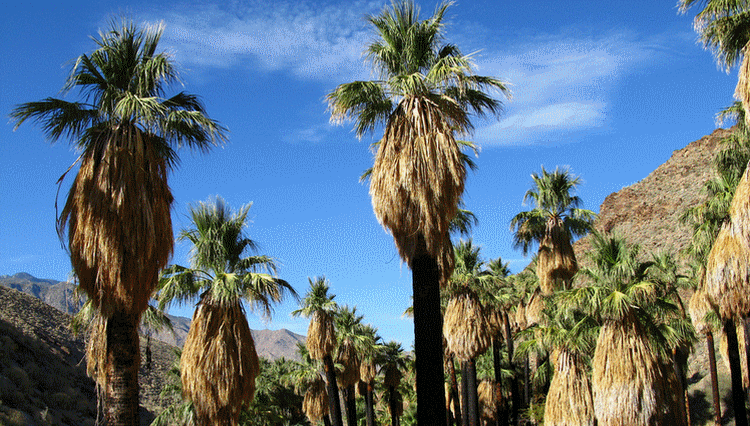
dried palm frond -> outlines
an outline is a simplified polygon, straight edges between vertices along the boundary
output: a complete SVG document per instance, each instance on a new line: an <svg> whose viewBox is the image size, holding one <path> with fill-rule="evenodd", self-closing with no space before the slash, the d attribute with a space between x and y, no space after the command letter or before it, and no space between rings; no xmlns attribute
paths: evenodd
<svg viewBox="0 0 750 426"><path fill-rule="evenodd" d="M549 295L559 290L566 289L577 271L578 267L570 237L566 232L561 218L555 217L546 223L546 233L539 245L537 261L537 274L541 290L545 295Z"/></svg>
<svg viewBox="0 0 750 426"><path fill-rule="evenodd" d="M678 418L666 418L675 411L671 406L671 399L668 394L673 391L663 371L655 351L634 315L630 313L622 321L606 323L600 331L593 361L592 386L595 413L599 426L647 426L655 424L682 424Z"/></svg>
<svg viewBox="0 0 750 426"><path fill-rule="evenodd" d="M313 381L308 389L305 393L302 407L303 411L313 425L321 420L328 414L329 410L328 395L325 383L322 378L318 378L317 380Z"/></svg>
<svg viewBox="0 0 750 426"><path fill-rule="evenodd" d="M394 387L398 386L403 376L400 370L394 366L386 366L384 376L383 382L386 387Z"/></svg>
<svg viewBox="0 0 750 426"><path fill-rule="evenodd" d="M240 412L253 400L255 389L255 379L259 372L259 361L250 329L247 323L244 311L238 300L228 306L215 303L208 297L203 298L194 315L188 335L185 342L180 366L184 397L193 401L200 424L237 424Z"/></svg>
<svg viewBox="0 0 750 426"><path fill-rule="evenodd" d="M750 170L746 170L737 187L729 212L729 220L724 222L712 248L707 261L704 289L711 302L718 306L721 317L726 319L745 316L750 314L750 298L746 296L750 293L750 265L748 261L750 257L750 180Z"/></svg>
<svg viewBox="0 0 750 426"><path fill-rule="evenodd" d="M543 312L545 307L546 301L546 297L539 288L534 293L525 311L525 322L527 327L537 324L542 324Z"/></svg>
<svg viewBox="0 0 750 426"><path fill-rule="evenodd" d="M333 316L323 311L316 311L312 316L308 329L306 344L310 354L313 359L321 360L327 355L331 354L335 348L337 343Z"/></svg>
<svg viewBox="0 0 750 426"><path fill-rule="evenodd" d="M81 165L58 221L58 230L62 234L67 227L71 262L76 272L80 286L106 318L115 309L140 313L144 311L158 282L158 272L166 266L173 250L173 239L170 210L173 199L167 183L167 164L155 144L143 140L154 136L145 135L133 126L122 126L95 136L98 140L85 152Z"/></svg>
<svg viewBox="0 0 750 426"><path fill-rule="evenodd" d="M552 354L552 358L555 368L555 372L549 388L545 405L544 421L546 426L563 426L567 425L590 426L595 426L594 407L590 380L583 361L579 355L557 348Z"/></svg>
<svg viewBox="0 0 750 426"><path fill-rule="evenodd" d="M341 388L346 388L356 383L360 380L360 363L356 348L350 340L345 340L339 347L338 353L335 362L343 366L343 370L336 375L338 383Z"/></svg>
<svg viewBox="0 0 750 426"><path fill-rule="evenodd" d="M527 329L528 328L526 316L526 307L522 304L517 305L514 321L513 331L516 332Z"/></svg>
<svg viewBox="0 0 750 426"><path fill-rule="evenodd" d="M494 395L495 387L495 382L491 380L482 380L478 386L477 390L480 414L480 418L486 422L493 423L496 421L496 408Z"/></svg>
<svg viewBox="0 0 750 426"><path fill-rule="evenodd" d="M107 361L106 338L106 319L100 315L95 313L90 326L90 332L86 347L87 374L97 382L101 386L106 386L106 367Z"/></svg>
<svg viewBox="0 0 750 426"><path fill-rule="evenodd" d="M443 332L449 349L460 361L469 361L485 351L491 343L488 327L481 303L475 293L466 291L453 297L449 302L445 312L443 328Z"/></svg>
<svg viewBox="0 0 750 426"><path fill-rule="evenodd" d="M706 319L707 314L708 314L715 309L711 304L705 293L702 289L697 289L692 296L689 302L689 306L688 308L690 317L693 325L697 333L702 334L712 331L712 327Z"/></svg>
<svg viewBox="0 0 750 426"><path fill-rule="evenodd" d="M449 235L450 221L456 215L459 202L463 193L466 173L460 150L454 136L454 128L467 128L467 123L454 123L449 121L451 116L461 116L465 118L466 114L445 114L446 109L460 110L461 106L445 97L441 97L439 105L434 98L422 96L407 96L402 99L391 115L377 151L370 182L370 193L375 214L381 224L391 231L401 258L411 266L417 252L419 237L424 238L426 252L437 260L441 273L441 283L445 284L450 277L453 269L454 255Z"/></svg>
<svg viewBox="0 0 750 426"><path fill-rule="evenodd" d="M360 378L362 382L367 383L372 382L377 374L377 366L370 360L366 360L368 361L363 361L360 365Z"/></svg>
<svg viewBox="0 0 750 426"><path fill-rule="evenodd" d="M505 320L503 315L499 308L495 308L485 307L485 313L487 324L489 328L489 334L492 336L496 336L504 332Z"/></svg>
<svg viewBox="0 0 750 426"><path fill-rule="evenodd" d="M742 102L743 109L746 111L750 111L750 59L749 57L750 43L743 48L742 53L743 59L740 66L739 71L738 83L737 83L734 95L734 98ZM745 120L748 126L750 126L750 115L745 114Z"/></svg>

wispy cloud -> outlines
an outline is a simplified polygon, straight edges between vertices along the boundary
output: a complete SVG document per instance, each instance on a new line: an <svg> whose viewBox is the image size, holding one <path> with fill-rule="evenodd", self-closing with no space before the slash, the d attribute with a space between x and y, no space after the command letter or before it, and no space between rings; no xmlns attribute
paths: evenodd
<svg viewBox="0 0 750 426"><path fill-rule="evenodd" d="M165 44L171 47L180 62L194 66L215 68L252 67L270 71L288 71L302 79L317 80L337 80L343 77L367 77L369 73L362 60L362 51L369 37L369 30L364 19L364 14L377 12L383 4L356 1L337 4L290 2L240 2L228 6L211 4L192 4L188 7L178 7L162 16L167 26L164 39Z"/></svg>
<svg viewBox="0 0 750 426"><path fill-rule="evenodd" d="M584 129L600 128L606 126L606 115L612 99L614 84L624 76L642 66L654 57L661 44L656 40L641 40L635 35L623 32L610 34L597 37L551 36L513 48L513 50L493 52L477 63L482 74L499 76L512 84L513 98L507 105L504 117L500 122L485 122L478 126L476 140L484 145L505 145L532 143L550 133L569 132Z"/></svg>

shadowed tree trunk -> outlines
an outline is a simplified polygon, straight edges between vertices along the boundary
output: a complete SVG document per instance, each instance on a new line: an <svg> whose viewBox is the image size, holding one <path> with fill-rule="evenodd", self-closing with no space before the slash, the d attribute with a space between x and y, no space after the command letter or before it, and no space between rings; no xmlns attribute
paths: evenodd
<svg viewBox="0 0 750 426"><path fill-rule="evenodd" d="M739 354L739 346L736 331L736 327L733 320L726 320L724 323L724 331L727 336L727 346L731 377L732 387L732 400L735 418L735 422L736 426L748 426L746 409L745 404L745 395L743 387L742 379L741 362Z"/></svg>
<svg viewBox="0 0 750 426"><path fill-rule="evenodd" d="M335 371L333 361L331 355L326 355L323 359L327 385L327 390L329 397L329 414L331 417L332 426L343 426L343 420L341 417L341 407L340 405L338 385L335 376Z"/></svg>
<svg viewBox="0 0 750 426"><path fill-rule="evenodd" d="M503 409L502 390L502 362L501 355L502 337L499 331L493 340L492 350L493 352L493 363L495 382L494 394L496 414L496 420L498 425L504 425L508 424L507 411Z"/></svg>
<svg viewBox="0 0 750 426"><path fill-rule="evenodd" d="M373 382L367 382L366 385L365 403L366 417L366 426L375 426L374 397L374 386Z"/></svg>
<svg viewBox="0 0 750 426"><path fill-rule="evenodd" d="M709 357L709 366L710 370L714 412L714 421L716 426L721 425L721 417L722 417L718 384L717 365L716 366L715 348L713 334L710 330L706 333L707 345L707 350Z"/></svg>
<svg viewBox="0 0 750 426"><path fill-rule="evenodd" d="M460 422L460 419L462 419L462 415L461 404L459 400L459 396L457 380L454 362L453 355L451 354L448 364L451 386L451 398L453 405L453 414L455 417L456 422Z"/></svg>
<svg viewBox="0 0 750 426"><path fill-rule="evenodd" d="M511 393L511 413L510 424L518 424L519 419L520 396L518 392L518 383L513 364L514 344L511 331L510 320L506 312L503 311L505 328L505 338L508 351L508 366L513 372L510 385Z"/></svg>
<svg viewBox="0 0 750 426"><path fill-rule="evenodd" d="M327 426L332 426L331 421L328 414L323 417L324 425Z"/></svg>
<svg viewBox="0 0 750 426"><path fill-rule="evenodd" d="M440 306L440 273L436 259L432 258L427 252L424 240L421 236L418 241L417 254L413 260L412 273L415 342L415 362L417 397L417 425L442 425L446 423L444 378L443 372L442 317Z"/></svg>
<svg viewBox="0 0 750 426"><path fill-rule="evenodd" d="M468 394L467 401L468 402L464 409L468 412L468 426L479 426L479 410L477 386L476 364L474 358L464 363L466 389Z"/></svg>
<svg viewBox="0 0 750 426"><path fill-rule="evenodd" d="M461 404L463 409L461 415L462 426L468 426L470 421L469 416L469 392L468 388L469 384L467 368L466 363L461 363L462 376L461 387Z"/></svg>
<svg viewBox="0 0 750 426"><path fill-rule="evenodd" d="M136 315L127 313L123 311L115 311L106 323L107 359L107 390L105 398L106 415L106 424L110 426L128 426L139 425L138 409L139 401L138 371L140 360L138 330L138 319Z"/></svg>
<svg viewBox="0 0 750 426"><path fill-rule="evenodd" d="M346 407L348 426L357 426L357 420L356 418L357 412L356 408L355 391L354 385L353 384L344 389L344 395L346 403Z"/></svg>

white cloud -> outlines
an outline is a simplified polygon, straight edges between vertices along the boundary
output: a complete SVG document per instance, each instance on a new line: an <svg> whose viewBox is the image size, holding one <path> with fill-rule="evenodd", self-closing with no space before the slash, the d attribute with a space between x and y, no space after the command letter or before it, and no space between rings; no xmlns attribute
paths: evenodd
<svg viewBox="0 0 750 426"><path fill-rule="evenodd" d="M512 51L493 52L477 63L482 74L499 76L512 84L513 99L506 104L506 111L500 122L489 121L478 123L475 139L484 146L532 143L537 140L548 139L549 134L602 127L606 125L606 113L612 97L613 83L652 58L660 43L653 40L640 40L633 35L625 33L604 35L598 38L565 36L550 37L520 46L515 46Z"/></svg>
<svg viewBox="0 0 750 426"><path fill-rule="evenodd" d="M303 79L325 80L356 76L367 77L369 73L362 60L362 51L369 37L369 30L364 19L365 13L376 13L381 6L359 1L334 5L311 3L292 3L274 2L270 4L250 3L226 7L212 4L193 4L188 7L178 7L165 15L166 30L163 44L170 46L179 62L200 67L226 68L235 67L259 67L267 71L287 70Z"/></svg>

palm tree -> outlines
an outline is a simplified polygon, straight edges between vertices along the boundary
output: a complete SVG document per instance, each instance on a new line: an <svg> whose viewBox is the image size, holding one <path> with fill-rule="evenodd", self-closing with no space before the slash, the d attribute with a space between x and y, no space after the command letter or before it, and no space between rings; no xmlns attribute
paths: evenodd
<svg viewBox="0 0 750 426"><path fill-rule="evenodd" d="M339 387L343 390L347 418L349 426L357 426L355 385L360 381L360 372L361 358L359 352L364 337L361 333L363 316L356 314L356 307L350 308L345 305L337 310L334 320L337 334L338 346L335 363L343 367L337 378Z"/></svg>
<svg viewBox="0 0 750 426"><path fill-rule="evenodd" d="M697 333L706 335L707 351L709 358L709 367L711 379L713 407L714 411L714 422L715 426L721 425L721 410L715 350L712 322L706 317L719 317L701 289L697 289L690 300L689 305L690 316Z"/></svg>
<svg viewBox="0 0 750 426"><path fill-rule="evenodd" d="M343 422L339 397L339 392L333 359L333 355L337 345L337 339L334 320L338 305L334 301L335 295L328 295L329 283L325 277L315 277L314 279L308 278L310 289L300 303L300 308L291 313L295 316L301 315L311 319L307 334L306 345L311 357L323 362L326 378L329 403L329 413L334 426L343 426Z"/></svg>
<svg viewBox="0 0 750 426"><path fill-rule="evenodd" d="M183 395L194 403L199 424L238 424L240 413L252 401L255 390L255 379L259 372L259 361L242 302L247 300L252 310L260 309L264 317L270 317L273 303L281 302L286 291L296 298L296 292L287 282L275 276L276 269L274 261L266 256L246 255L246 251L256 250L256 243L244 234L250 204L245 205L234 214L220 197L213 201L203 202L189 208L192 227L182 231L177 239L191 242L190 268L175 264L165 269L159 287L158 300L162 308L174 303L184 304L200 296L183 349L181 363Z"/></svg>
<svg viewBox="0 0 750 426"><path fill-rule="evenodd" d="M513 301L512 289L507 284L506 278L510 275L509 263L499 258L487 262L487 270L484 272L492 277L489 283L491 289L483 300L483 304L487 308L486 313L491 334L494 377L493 381L495 388L493 392L494 404L496 412L494 418L503 425L508 422L502 399L503 379L502 374L503 368L510 368L510 362L504 366L502 355L502 347L505 339L512 340L507 312ZM509 347L512 347L512 342Z"/></svg>
<svg viewBox="0 0 750 426"><path fill-rule="evenodd" d="M535 206L532 210L519 213L510 221L510 228L514 235L514 244L526 255L534 244L538 244L537 273L542 291L546 296L557 290L568 288L578 268L571 240L591 232L595 215L592 211L579 208L582 203L580 198L572 194L580 182L580 177L572 175L569 169L556 168L553 172L549 172L542 167L541 175L535 172L531 176L533 181L532 188L528 190L524 196L524 203L530 202Z"/></svg>
<svg viewBox="0 0 750 426"><path fill-rule="evenodd" d="M447 282L451 274L453 257L449 234L449 223L456 215L463 191L466 172L456 134L468 134L472 129L470 114L499 113L501 102L487 94L485 89L508 93L504 83L494 78L474 75L469 57L461 54L455 45L443 44L443 19L449 3L440 4L431 18L419 21L419 8L411 0L396 0L379 15L367 17L378 38L367 47L367 55L381 79L372 81L357 81L340 85L327 96L334 122L352 118L359 137L381 125L385 128L378 147L370 182L370 191L376 216L382 225L390 230L400 255L413 271L414 314L418 420L420 424L441 424L445 423L443 378L437 373L442 367L442 349L439 284Z"/></svg>
<svg viewBox="0 0 750 426"><path fill-rule="evenodd" d="M365 402L366 422L367 426L374 426L375 422L374 399L375 378L378 372L377 365L380 357L382 357L383 347L380 343L382 339L377 333L377 329L369 325L365 325L360 328L361 341L358 350L361 358L360 369L360 379L365 385Z"/></svg>
<svg viewBox="0 0 750 426"><path fill-rule="evenodd" d="M491 338L484 308L480 300L486 290L491 277L482 273L483 262L480 256L480 248L475 246L469 241L460 241L455 250L455 267L447 290L450 297L445 313L444 332L448 348L462 363L462 413L465 425L477 426L479 421L479 412L475 358L489 347Z"/></svg>
<svg viewBox="0 0 750 426"><path fill-rule="evenodd" d="M594 233L592 238L591 267L583 268L579 273L588 285L566 292L567 303L594 317L601 325L593 360L592 383L595 415L600 426L619 425L686 424L684 405L680 404L681 386L670 366L671 350L675 343L675 333L666 327L667 319L676 315L677 307L661 296L657 282L651 281L646 273L652 263L638 260L639 246L629 245L621 238Z"/></svg>
<svg viewBox="0 0 750 426"><path fill-rule="evenodd" d="M399 426L400 423L399 418L403 411L402 401L401 396L397 389L403 376L403 372L407 367L408 359L408 355L404 353L400 343L392 341L386 344L383 350L382 357L380 360L381 370L384 375L383 382L387 390L389 411L391 415L391 426ZM433 405L432 408L439 408Z"/></svg>
<svg viewBox="0 0 750 426"><path fill-rule="evenodd" d="M102 358L87 361L95 365L97 383L104 388L105 417L109 425L138 424L138 376L139 354L138 324L156 286L160 270L166 266L172 253L173 241L170 211L173 198L167 182L168 172L176 166L178 158L175 149L185 145L203 151L224 140L225 129L206 115L203 105L196 96L182 92L166 99L165 94L170 85L177 81L177 71L169 55L155 51L164 28L162 24L140 28L125 18L120 24L113 18L109 32L101 32L96 42L97 49L76 59L64 90L79 89L82 101L74 102L53 98L18 105L10 114L17 126L30 119L40 123L51 142L67 137L81 152L81 164L57 223L60 238L66 233L71 262L82 288L103 316L102 330Z"/></svg>

